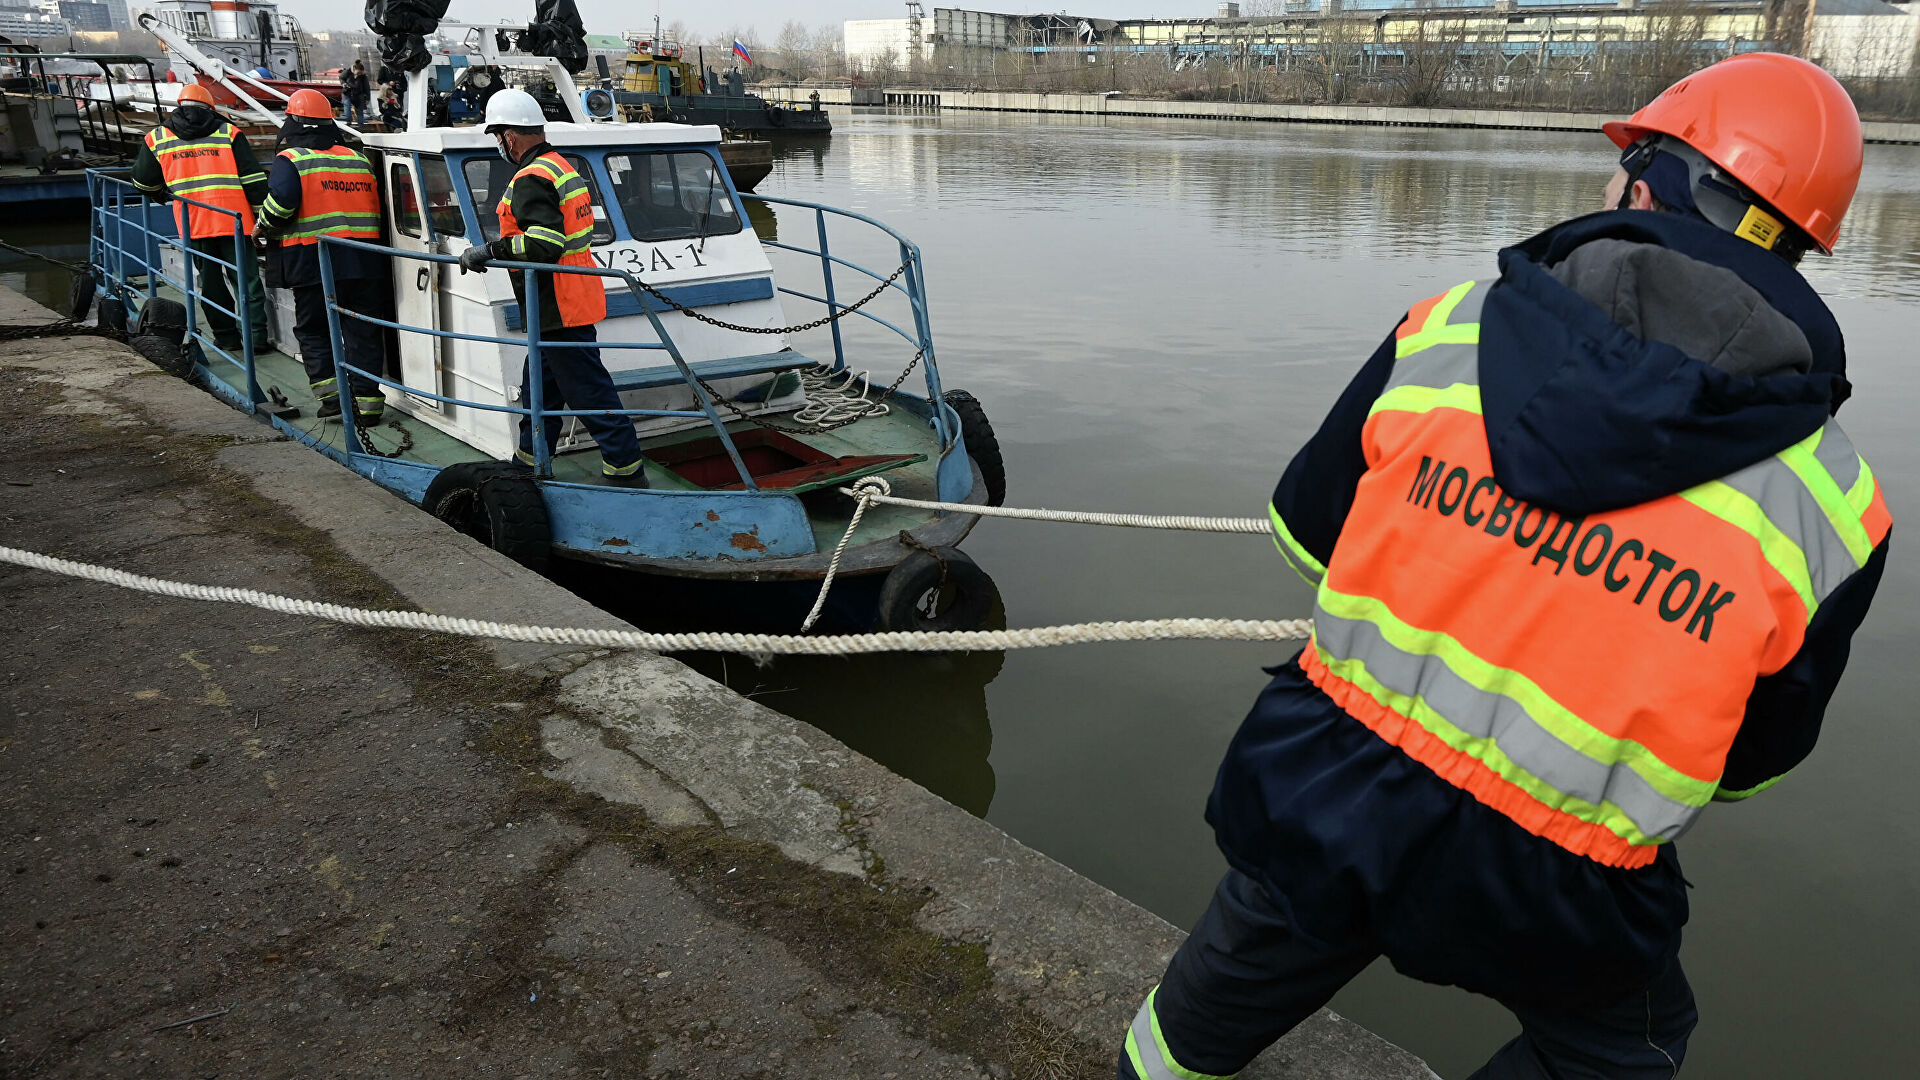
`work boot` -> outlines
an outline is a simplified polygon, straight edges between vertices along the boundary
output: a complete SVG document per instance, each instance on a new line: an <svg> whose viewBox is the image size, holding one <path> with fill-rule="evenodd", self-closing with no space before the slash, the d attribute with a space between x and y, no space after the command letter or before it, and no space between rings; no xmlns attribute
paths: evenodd
<svg viewBox="0 0 1920 1080"><path fill-rule="evenodd" d="M643 461L637 461L628 466L614 466L603 461L603 482L611 486L633 489L646 489L650 486L645 474Z"/></svg>
<svg viewBox="0 0 1920 1080"><path fill-rule="evenodd" d="M340 418L342 411L338 396L334 396L323 399L316 413L316 417L323 420Z"/></svg>

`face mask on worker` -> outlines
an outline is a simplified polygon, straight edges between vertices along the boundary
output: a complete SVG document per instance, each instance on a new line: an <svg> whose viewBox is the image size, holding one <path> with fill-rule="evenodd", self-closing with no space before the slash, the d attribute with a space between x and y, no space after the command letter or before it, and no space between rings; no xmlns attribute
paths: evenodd
<svg viewBox="0 0 1920 1080"><path fill-rule="evenodd" d="M506 133L502 132L495 135L499 153L503 160L511 164L517 164L516 158L510 148Z"/></svg>

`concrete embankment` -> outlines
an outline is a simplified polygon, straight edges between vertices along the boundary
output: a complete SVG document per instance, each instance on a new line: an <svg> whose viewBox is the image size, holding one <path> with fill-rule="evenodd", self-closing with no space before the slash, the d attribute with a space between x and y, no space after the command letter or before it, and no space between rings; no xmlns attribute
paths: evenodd
<svg viewBox="0 0 1920 1080"><path fill-rule="evenodd" d="M671 659L359 630L227 605L174 600L1 567L0 826L8 883L0 902L0 1060L9 1076L581 1076L1110 1077L1116 1039L1181 936L1175 928L804 725L730 692ZM620 627L620 622L104 339L67 337L0 344L0 542L168 578L229 584L372 607L409 607L514 622ZM1424 1079L1420 1062L1349 1022L1321 1013L1243 1075ZM50 323L54 313L0 292L0 323Z"/></svg>
<svg viewBox="0 0 1920 1080"><path fill-rule="evenodd" d="M888 105L912 108L1303 123L1577 131L1598 131L1603 123L1620 118L1614 114L1492 109L1418 108L1363 105L1326 105L1157 100L1099 94L986 92L894 88L871 90L837 88L818 90L823 105ZM1920 124L1869 121L1862 126L1869 143L1920 144ZM807 104L814 89L805 87L756 87L754 91L773 101Z"/></svg>

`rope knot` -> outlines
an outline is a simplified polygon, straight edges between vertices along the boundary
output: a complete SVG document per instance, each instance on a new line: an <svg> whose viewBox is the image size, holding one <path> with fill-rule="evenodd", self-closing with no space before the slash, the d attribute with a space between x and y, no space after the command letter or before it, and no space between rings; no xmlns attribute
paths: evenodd
<svg viewBox="0 0 1920 1080"><path fill-rule="evenodd" d="M891 487L887 480L879 476L868 476L855 481L851 490L853 496L864 501L870 496L886 496L891 494Z"/></svg>

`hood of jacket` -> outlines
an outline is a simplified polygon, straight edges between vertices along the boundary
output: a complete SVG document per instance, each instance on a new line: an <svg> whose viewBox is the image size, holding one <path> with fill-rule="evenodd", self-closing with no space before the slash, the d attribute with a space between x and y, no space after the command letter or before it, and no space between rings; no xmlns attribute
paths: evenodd
<svg viewBox="0 0 1920 1080"><path fill-rule="evenodd" d="M181 138L192 139L204 138L218 129L226 121L215 110L197 102L190 102L175 108L168 118L165 126Z"/></svg>
<svg viewBox="0 0 1920 1080"><path fill-rule="evenodd" d="M1499 253L1501 277L1489 290L1482 312L1479 361L1483 415L1496 480L1516 497L1571 515L1590 514L1643 503L1726 475L1788 447L1817 430L1848 396L1843 337L1829 309L1793 267L1761 248L1705 223L1674 215L1642 211L1609 211L1569 221Z"/></svg>

